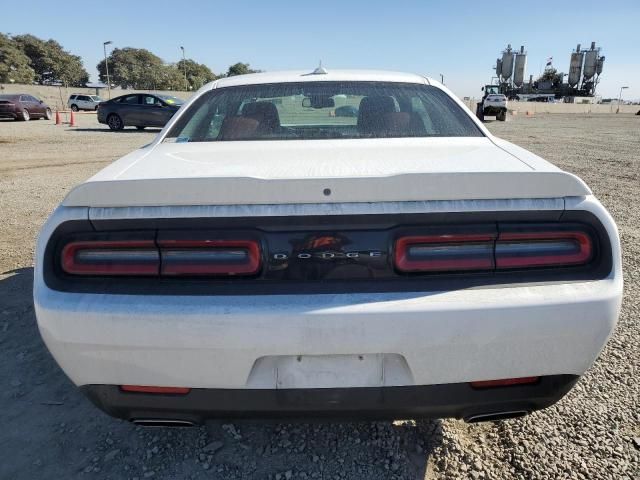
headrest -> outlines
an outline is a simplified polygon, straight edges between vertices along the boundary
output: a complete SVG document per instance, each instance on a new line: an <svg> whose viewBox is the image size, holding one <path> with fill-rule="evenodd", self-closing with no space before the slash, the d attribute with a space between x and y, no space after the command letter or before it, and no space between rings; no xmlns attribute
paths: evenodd
<svg viewBox="0 0 640 480"><path fill-rule="evenodd" d="M252 118L247 118L240 116L230 116L232 117L227 117L223 120L218 138L221 140L232 140L255 139L257 135L257 130L259 125L259 121Z"/></svg>
<svg viewBox="0 0 640 480"><path fill-rule="evenodd" d="M359 106L358 119L357 125L360 132L365 133L370 133L381 130L380 129L381 118L384 114L396 112L395 103L392 97L388 96L369 96L362 99Z"/></svg>

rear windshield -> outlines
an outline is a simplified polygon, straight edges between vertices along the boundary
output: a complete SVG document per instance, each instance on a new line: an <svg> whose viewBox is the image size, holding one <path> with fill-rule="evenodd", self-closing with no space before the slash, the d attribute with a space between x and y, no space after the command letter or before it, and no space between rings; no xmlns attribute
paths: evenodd
<svg viewBox="0 0 640 480"><path fill-rule="evenodd" d="M463 109L441 90L432 86L415 84L370 82L308 82L253 85L215 89L199 97L179 119L166 136L165 141L196 142L247 140L342 139L365 138L421 137L478 137L484 135Z"/></svg>

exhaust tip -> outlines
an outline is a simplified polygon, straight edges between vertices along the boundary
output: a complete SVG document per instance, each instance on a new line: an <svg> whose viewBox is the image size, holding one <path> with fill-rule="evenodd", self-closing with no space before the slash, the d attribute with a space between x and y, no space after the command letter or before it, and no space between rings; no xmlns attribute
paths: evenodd
<svg viewBox="0 0 640 480"><path fill-rule="evenodd" d="M134 424L138 426L151 427L191 427L195 425L193 421L178 419L160 419L136 418L129 420Z"/></svg>
<svg viewBox="0 0 640 480"><path fill-rule="evenodd" d="M522 417L527 415L531 412L524 410L515 410L517 411L512 411L496 412L480 414L472 415L463 419L468 423L475 423L489 421L497 421L509 419Z"/></svg>

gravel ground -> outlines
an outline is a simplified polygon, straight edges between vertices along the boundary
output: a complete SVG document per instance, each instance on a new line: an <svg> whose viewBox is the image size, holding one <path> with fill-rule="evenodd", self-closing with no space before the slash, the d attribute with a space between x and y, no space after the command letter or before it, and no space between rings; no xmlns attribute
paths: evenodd
<svg viewBox="0 0 640 480"><path fill-rule="evenodd" d="M625 296L619 326L596 364L569 395L553 407L523 419L472 425L453 420L335 423L213 422L205 427L189 429L145 429L110 418L98 411L77 391L52 360L37 332L31 297L32 259L35 235L48 214L72 187L121 155L150 141L155 133L131 130L113 134L96 123L94 115L79 115L80 128L71 129L40 120L27 123L0 122L0 376L3 388L0 394L0 479L56 478L264 478L285 480L312 478L494 479L503 478L550 479L640 478L640 421L638 373L640 354L639 316L640 294L640 207L636 199L640 191L640 119L631 115L555 115L523 117L487 124L494 133L533 151L585 179L616 218L622 235L625 277Z"/></svg>

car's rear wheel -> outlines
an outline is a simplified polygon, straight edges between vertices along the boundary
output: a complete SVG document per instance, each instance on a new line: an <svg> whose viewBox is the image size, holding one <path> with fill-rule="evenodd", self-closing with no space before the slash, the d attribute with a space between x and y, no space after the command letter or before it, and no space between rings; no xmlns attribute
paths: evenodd
<svg viewBox="0 0 640 480"><path fill-rule="evenodd" d="M502 111L498 113L497 116L496 115L498 121L505 121L506 119L506 111Z"/></svg>
<svg viewBox="0 0 640 480"><path fill-rule="evenodd" d="M23 109L21 117L22 116L21 120L24 121L29 121L30 119L30 115L28 111Z"/></svg>
<svg viewBox="0 0 640 480"><path fill-rule="evenodd" d="M51 120L52 118L52 112L50 108L47 108L45 111L44 119Z"/></svg>
<svg viewBox="0 0 640 480"><path fill-rule="evenodd" d="M79 111L79 109L77 105L73 104L71 107L71 110L75 112Z"/></svg>
<svg viewBox="0 0 640 480"><path fill-rule="evenodd" d="M107 123L110 129L115 131L122 130L124 127L124 123L120 117L119 115L115 114L110 114L107 119Z"/></svg>
<svg viewBox="0 0 640 480"><path fill-rule="evenodd" d="M145 126L136 126L136 130L137 129L141 131L145 129Z"/></svg>

